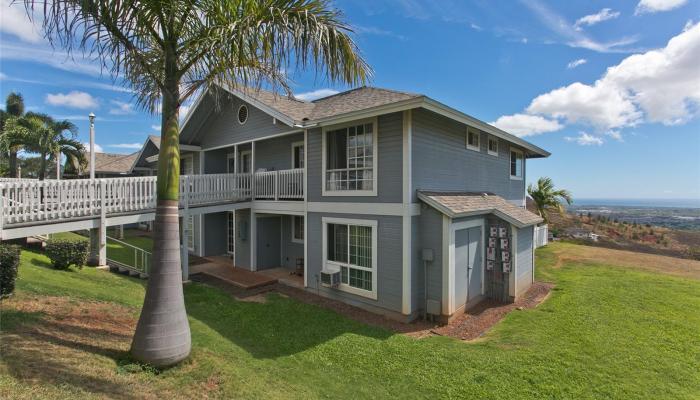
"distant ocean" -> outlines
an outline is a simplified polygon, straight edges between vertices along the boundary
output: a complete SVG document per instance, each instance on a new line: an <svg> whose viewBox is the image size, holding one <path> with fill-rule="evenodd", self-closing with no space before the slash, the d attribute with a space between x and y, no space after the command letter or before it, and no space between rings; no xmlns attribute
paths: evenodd
<svg viewBox="0 0 700 400"><path fill-rule="evenodd" d="M648 207L657 208L661 207L676 208L700 208L700 199L608 199L602 198L598 199L586 198L574 198L574 206L605 206L628 207Z"/></svg>

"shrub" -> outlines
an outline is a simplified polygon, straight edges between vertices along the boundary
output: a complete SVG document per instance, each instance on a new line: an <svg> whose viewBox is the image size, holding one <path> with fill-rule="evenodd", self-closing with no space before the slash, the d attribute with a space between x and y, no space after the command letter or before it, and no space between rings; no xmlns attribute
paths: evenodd
<svg viewBox="0 0 700 400"><path fill-rule="evenodd" d="M18 268L20 260L20 250L19 246L13 245L4 245L0 244L0 298L8 297L13 293L18 272Z"/></svg>
<svg viewBox="0 0 700 400"><path fill-rule="evenodd" d="M51 261L54 269L65 270L69 268L69 266L74 265L79 268L83 267L87 260L88 252L88 243L84 241L51 240L47 243L46 250L46 254Z"/></svg>

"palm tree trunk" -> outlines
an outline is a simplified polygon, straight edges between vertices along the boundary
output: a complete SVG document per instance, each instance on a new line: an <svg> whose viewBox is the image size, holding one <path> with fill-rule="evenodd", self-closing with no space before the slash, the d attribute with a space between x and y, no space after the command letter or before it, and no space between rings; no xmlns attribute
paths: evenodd
<svg viewBox="0 0 700 400"><path fill-rule="evenodd" d="M12 178L17 178L17 162L18 160L17 155L17 151L14 149L10 149L9 156L9 176Z"/></svg>
<svg viewBox="0 0 700 400"><path fill-rule="evenodd" d="M41 157L40 163L40 167L38 173L38 178L41 182L45 179L46 167L46 154L42 153L41 153L40 157Z"/></svg>
<svg viewBox="0 0 700 400"><path fill-rule="evenodd" d="M170 366L184 359L189 355L191 348L190 330L184 303L180 254L180 238L178 208L179 184L179 129L178 116L179 87L173 79L163 92L161 148L159 152L157 186L157 205L154 228L154 249L144 302L131 347L131 353L136 359L158 367Z"/></svg>

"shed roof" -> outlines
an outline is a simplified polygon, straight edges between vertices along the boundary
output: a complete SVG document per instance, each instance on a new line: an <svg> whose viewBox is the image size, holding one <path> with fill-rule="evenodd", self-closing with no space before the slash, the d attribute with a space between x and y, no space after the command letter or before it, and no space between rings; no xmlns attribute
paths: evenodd
<svg viewBox="0 0 700 400"><path fill-rule="evenodd" d="M543 222L542 218L522 207L518 207L501 197L490 193L458 192L419 191L418 196L422 201L451 218L455 218L478 215L491 214L503 219L520 228L537 224Z"/></svg>

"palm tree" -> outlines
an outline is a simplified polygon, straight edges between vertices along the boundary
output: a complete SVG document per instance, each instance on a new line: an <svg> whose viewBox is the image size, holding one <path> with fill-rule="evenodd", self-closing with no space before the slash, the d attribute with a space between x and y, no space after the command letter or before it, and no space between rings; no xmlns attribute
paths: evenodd
<svg viewBox="0 0 700 400"><path fill-rule="evenodd" d="M84 154L84 149L82 143L76 139L77 133L77 128L72 122L65 120L57 121L47 115L43 114L27 113L24 118L18 120L18 124L24 131L21 142L23 146L28 152L37 153L39 156L40 164L38 174L39 180L44 180L46 176L47 166L48 162L53 161L62 154L73 164L85 164L86 160Z"/></svg>
<svg viewBox="0 0 700 400"><path fill-rule="evenodd" d="M310 69L329 81L355 85L369 80L371 70L350 36L352 32L340 11L332 7L328 0L187 0L175 1L129 0L124 1L58 0L47 2L24 0L25 5L31 13L35 3L42 5L44 30L49 40L70 52L76 48L97 56L102 64L110 68L113 76L123 78L134 91L137 104L154 113L161 104L161 144L158 161L157 200L152 268L143 307L131 347L131 353L137 359L156 366L172 365L187 357L191 347L190 331L184 306L180 268L178 203L179 169L179 112L181 105L196 93L206 90L216 82L235 88L259 87L265 84L290 93L290 77L285 73L289 68Z"/></svg>
<svg viewBox="0 0 700 400"><path fill-rule="evenodd" d="M15 129L18 125L12 122L25 116L25 107L23 97L20 93L11 92L6 99L6 103L5 110L2 114L2 124L1 128L2 136L2 140L0 143L1 150L9 154L8 160L9 168L9 176L14 178L17 177L17 155L21 147L21 132Z"/></svg>
<svg viewBox="0 0 700 400"><path fill-rule="evenodd" d="M551 178L547 177L542 177L538 179L536 187L530 184L527 189L528 193L535 202L539 215L543 218L545 222L549 222L548 213L549 209L554 209L562 215L565 211L562 201L568 204L572 204L572 196L570 192L562 189L558 190L555 190L554 184Z"/></svg>

